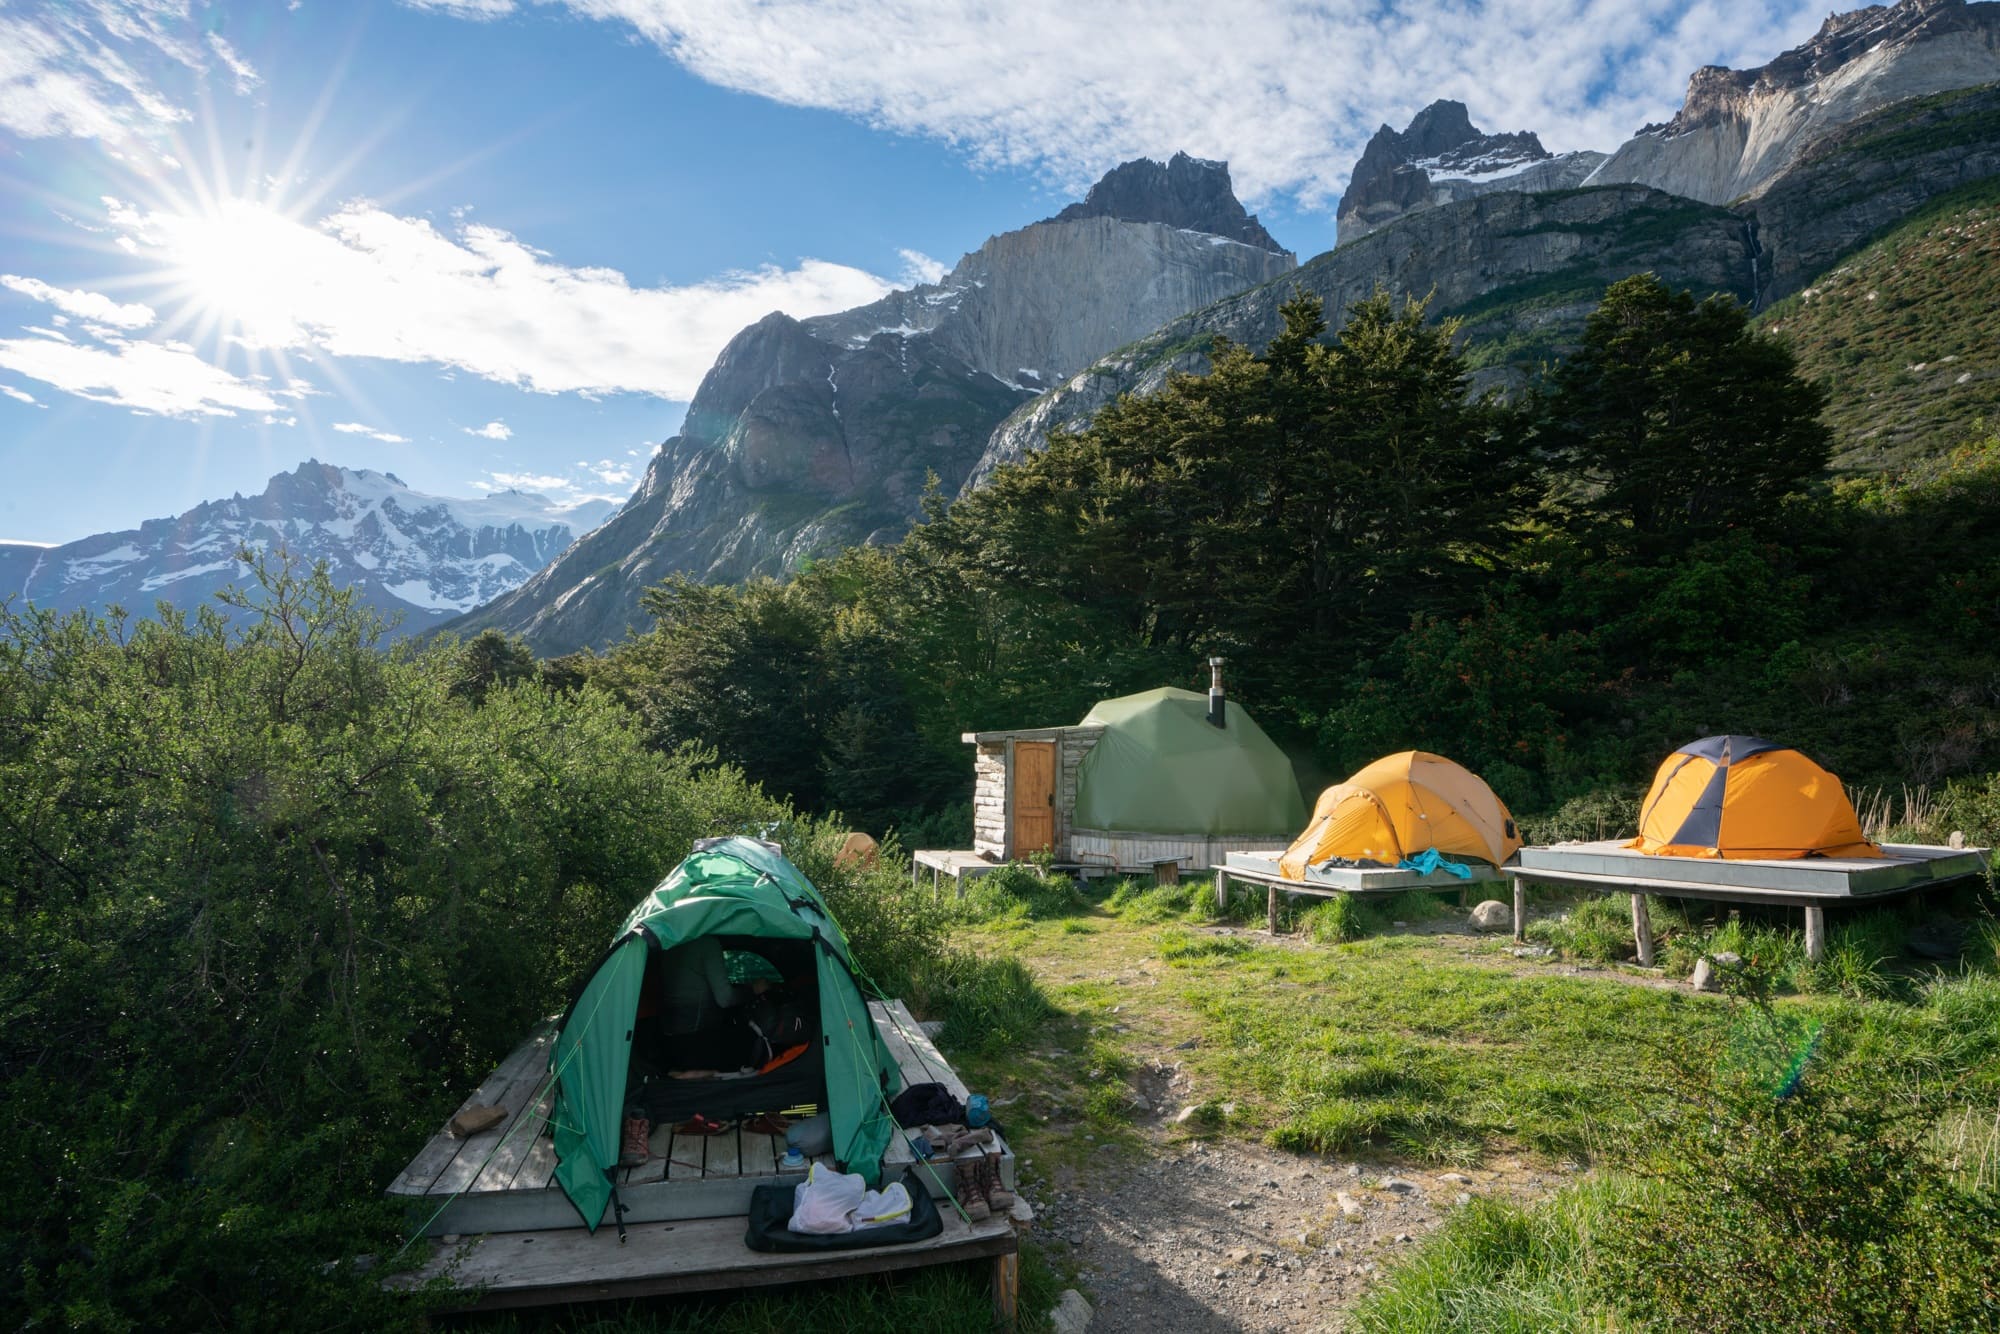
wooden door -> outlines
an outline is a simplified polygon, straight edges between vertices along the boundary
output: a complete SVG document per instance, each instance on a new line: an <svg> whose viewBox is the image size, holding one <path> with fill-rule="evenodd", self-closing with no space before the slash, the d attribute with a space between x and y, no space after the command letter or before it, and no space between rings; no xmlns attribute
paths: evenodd
<svg viewBox="0 0 2000 1334"><path fill-rule="evenodd" d="M1055 748L1052 742L1015 742L1014 747L1013 776L1013 855L1020 856L1053 848Z"/></svg>

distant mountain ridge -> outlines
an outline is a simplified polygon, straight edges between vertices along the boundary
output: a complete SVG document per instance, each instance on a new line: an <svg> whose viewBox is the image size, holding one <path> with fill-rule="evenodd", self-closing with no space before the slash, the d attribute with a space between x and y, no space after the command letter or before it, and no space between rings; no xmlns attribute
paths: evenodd
<svg viewBox="0 0 2000 1334"><path fill-rule="evenodd" d="M348 469L311 460L272 478L264 493L202 503L186 513L52 547L0 543L0 597L50 610L102 612L114 604L137 616L150 615L160 600L190 612L227 586L243 582L238 550L272 551L281 546L307 562L325 560L336 582L354 590L362 602L402 621L403 634L429 628L517 586L616 508L601 498L564 506L532 492L507 491L465 500L416 493L392 474Z"/></svg>
<svg viewBox="0 0 2000 1334"><path fill-rule="evenodd" d="M679 434L664 443L632 498L615 518L515 591L453 626L468 632L490 627L524 635L539 652L556 652L614 641L640 624L639 593L672 572L718 581L785 572L805 559L863 542L894 540L916 520L930 478L954 495L981 458L993 429L1023 402L1175 317L1294 270L1296 263L1236 201L1225 165L1180 155L1165 163L1131 162L1108 173L1083 201L1049 219L990 238L941 278L849 311L801 320L773 313L732 338L697 390Z"/></svg>

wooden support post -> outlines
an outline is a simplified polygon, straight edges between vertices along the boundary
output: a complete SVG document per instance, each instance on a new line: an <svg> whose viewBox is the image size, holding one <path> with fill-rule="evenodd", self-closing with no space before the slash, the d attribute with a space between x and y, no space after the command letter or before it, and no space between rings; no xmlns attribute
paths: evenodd
<svg viewBox="0 0 2000 1334"><path fill-rule="evenodd" d="M1513 916L1513 938L1516 943L1525 943L1526 906L1524 885L1521 877L1517 874L1508 875L1511 884Z"/></svg>
<svg viewBox="0 0 2000 1334"><path fill-rule="evenodd" d="M956 889L956 897L962 901L966 894L966 880L964 868L960 867L954 870L954 878Z"/></svg>
<svg viewBox="0 0 2000 1334"><path fill-rule="evenodd" d="M1273 936L1279 932L1280 892L1277 884L1273 884L1269 887L1267 899L1267 922L1268 930Z"/></svg>
<svg viewBox="0 0 2000 1334"><path fill-rule="evenodd" d="M1218 914L1226 914L1229 906L1229 876L1227 870L1219 866L1215 870L1215 903Z"/></svg>
<svg viewBox="0 0 2000 1334"><path fill-rule="evenodd" d="M1804 907L1805 919L1806 952L1809 961L1816 963L1823 959L1825 950L1824 908L1817 904L1809 904Z"/></svg>
<svg viewBox="0 0 2000 1334"><path fill-rule="evenodd" d="M1633 928L1637 950L1638 961L1642 966L1651 967L1654 962L1654 942L1650 928L1648 895L1635 891L1631 896L1631 911Z"/></svg>
<svg viewBox="0 0 2000 1334"><path fill-rule="evenodd" d="M1010 1252L995 1257L992 1270L993 1306L996 1323L1003 1329L1010 1331L1016 1329L1018 1310L1019 1252Z"/></svg>

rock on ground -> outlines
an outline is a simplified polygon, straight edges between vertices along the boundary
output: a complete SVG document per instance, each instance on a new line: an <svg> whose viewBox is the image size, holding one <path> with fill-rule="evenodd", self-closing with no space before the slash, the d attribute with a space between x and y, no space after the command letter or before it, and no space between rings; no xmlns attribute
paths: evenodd
<svg viewBox="0 0 2000 1334"><path fill-rule="evenodd" d="M1081 1334L1089 1327L1093 1313L1090 1305L1076 1289L1067 1289L1061 1295L1051 1314L1051 1327L1055 1334Z"/></svg>
<svg viewBox="0 0 2000 1334"><path fill-rule="evenodd" d="M1472 908L1471 923L1477 930L1494 932L1510 929L1512 925L1512 907L1497 900L1486 900Z"/></svg>

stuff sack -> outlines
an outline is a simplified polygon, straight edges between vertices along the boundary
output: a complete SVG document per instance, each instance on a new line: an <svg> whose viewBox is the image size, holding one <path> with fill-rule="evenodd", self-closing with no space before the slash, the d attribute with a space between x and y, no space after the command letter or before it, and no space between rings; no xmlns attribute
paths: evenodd
<svg viewBox="0 0 2000 1334"><path fill-rule="evenodd" d="M750 1249L762 1252L811 1252L871 1248L928 1240L943 1231L943 1217L913 1169L906 1169L900 1183L910 1199L911 1209L908 1219L901 1223L830 1234L800 1233L789 1228L795 1204L795 1182L758 1185L752 1191L745 1242Z"/></svg>

